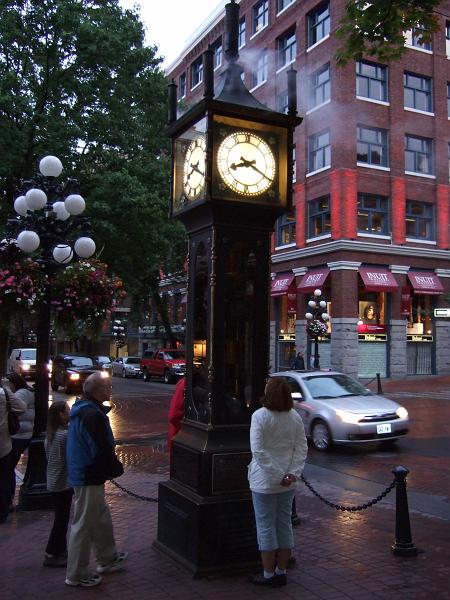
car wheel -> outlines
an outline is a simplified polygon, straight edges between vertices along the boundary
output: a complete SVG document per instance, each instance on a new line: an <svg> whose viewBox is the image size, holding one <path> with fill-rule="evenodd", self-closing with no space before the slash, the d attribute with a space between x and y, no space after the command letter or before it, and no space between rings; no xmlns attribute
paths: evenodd
<svg viewBox="0 0 450 600"><path fill-rule="evenodd" d="M172 383L172 378L168 369L167 368L164 372L164 383L168 384Z"/></svg>
<svg viewBox="0 0 450 600"><path fill-rule="evenodd" d="M122 369L122 378L126 378L127 377L126 372L126 370L124 369Z"/></svg>
<svg viewBox="0 0 450 600"><path fill-rule="evenodd" d="M312 443L314 448L319 451L326 452L331 448L332 444L332 439L330 431L328 426L323 420L317 420L313 423L311 433Z"/></svg>
<svg viewBox="0 0 450 600"><path fill-rule="evenodd" d="M143 373L143 377L144 381L149 382L151 378L149 371L146 369L144 369Z"/></svg>
<svg viewBox="0 0 450 600"><path fill-rule="evenodd" d="M383 449L387 450L395 448L397 444L398 440L398 438L394 438L396 439L388 439L380 441L380 447Z"/></svg>
<svg viewBox="0 0 450 600"><path fill-rule="evenodd" d="M52 391L58 391L59 387L59 386L54 379L51 379L51 387Z"/></svg>

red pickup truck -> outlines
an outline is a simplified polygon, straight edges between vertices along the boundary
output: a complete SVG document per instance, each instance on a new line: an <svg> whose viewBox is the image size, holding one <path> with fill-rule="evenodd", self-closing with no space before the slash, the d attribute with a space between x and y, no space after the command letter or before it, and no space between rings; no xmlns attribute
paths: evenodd
<svg viewBox="0 0 450 600"><path fill-rule="evenodd" d="M172 383L178 379L185 376L186 369L185 358L185 350L164 348L151 351L145 351L140 363L140 367L145 381L150 381L151 377L162 377L165 383Z"/></svg>

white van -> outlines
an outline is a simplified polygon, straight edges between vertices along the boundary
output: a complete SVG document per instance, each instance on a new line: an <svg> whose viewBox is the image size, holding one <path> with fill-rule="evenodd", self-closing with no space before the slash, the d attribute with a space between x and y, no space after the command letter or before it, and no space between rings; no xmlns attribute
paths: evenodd
<svg viewBox="0 0 450 600"><path fill-rule="evenodd" d="M36 348L19 348L17 349L13 349L7 363L7 372L10 373L15 372L27 379L34 379L36 371Z"/></svg>

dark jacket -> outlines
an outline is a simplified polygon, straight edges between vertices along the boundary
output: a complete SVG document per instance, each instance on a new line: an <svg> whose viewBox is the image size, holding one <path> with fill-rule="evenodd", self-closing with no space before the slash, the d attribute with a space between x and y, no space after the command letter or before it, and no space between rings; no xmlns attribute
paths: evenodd
<svg viewBox="0 0 450 600"><path fill-rule="evenodd" d="M67 442L67 456L68 478L71 486L102 485L106 480L123 475L123 468L115 453L114 447L115 443L109 420L104 410L88 397L84 396L76 400L70 412L70 423Z"/></svg>

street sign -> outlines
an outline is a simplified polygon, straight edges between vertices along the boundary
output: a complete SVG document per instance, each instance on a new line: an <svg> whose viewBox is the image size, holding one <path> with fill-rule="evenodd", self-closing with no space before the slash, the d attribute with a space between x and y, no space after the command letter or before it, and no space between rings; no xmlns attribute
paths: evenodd
<svg viewBox="0 0 450 600"><path fill-rule="evenodd" d="M450 308L435 308L434 311L434 317L437 318L450 318Z"/></svg>

